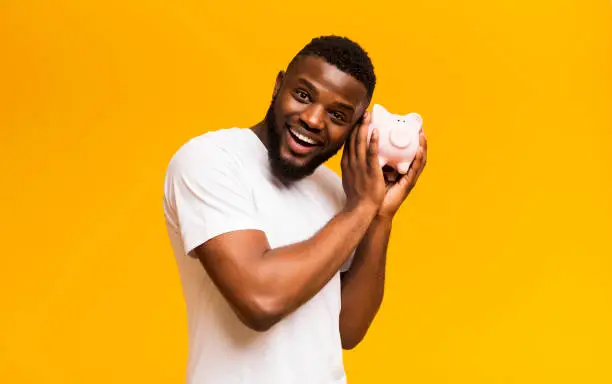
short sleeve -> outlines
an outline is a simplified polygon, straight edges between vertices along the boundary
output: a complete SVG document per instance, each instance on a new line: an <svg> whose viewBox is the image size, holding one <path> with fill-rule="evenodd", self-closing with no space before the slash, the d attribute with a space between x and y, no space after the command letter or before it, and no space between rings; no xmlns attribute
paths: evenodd
<svg viewBox="0 0 612 384"><path fill-rule="evenodd" d="M245 173L238 160L225 150L211 143L198 143L198 145L188 143L180 149L171 160L167 171L165 188L167 203L174 214L183 243L185 253L189 254L194 248L219 235L232 231L248 229L263 230L257 219L255 208L249 186L244 177Z"/></svg>

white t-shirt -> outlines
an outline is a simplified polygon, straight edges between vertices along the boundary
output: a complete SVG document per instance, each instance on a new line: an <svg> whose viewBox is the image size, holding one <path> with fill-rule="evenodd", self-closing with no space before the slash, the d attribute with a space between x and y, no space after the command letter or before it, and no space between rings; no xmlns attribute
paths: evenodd
<svg viewBox="0 0 612 384"><path fill-rule="evenodd" d="M327 167L321 166L310 176L286 187L276 181L269 167L267 149L251 129L230 128L204 134L189 141L179 149L170 162L165 181L164 211L169 235L178 266L187 310L189 346L187 380L190 384L346 384L339 328L339 317L341 305L339 272L310 300L265 332L256 332L243 325L197 259L188 255L190 251L214 237L230 231L252 229L264 231L270 244L274 248L302 241L311 237L342 209L345 199L341 179ZM342 269L348 269L349 259Z"/></svg>

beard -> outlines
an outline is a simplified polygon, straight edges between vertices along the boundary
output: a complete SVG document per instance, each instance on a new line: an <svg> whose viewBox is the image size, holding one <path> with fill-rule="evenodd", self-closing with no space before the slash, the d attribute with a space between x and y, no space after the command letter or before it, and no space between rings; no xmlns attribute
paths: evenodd
<svg viewBox="0 0 612 384"><path fill-rule="evenodd" d="M273 173L283 181L292 182L302 179L314 173L316 169L339 151L341 147L324 150L316 154L304 165L297 165L281 157L281 139L280 130L276 123L276 115L274 111L274 105L277 97L274 97L270 105L266 114L265 121L267 132L269 146L268 151L268 159Z"/></svg>

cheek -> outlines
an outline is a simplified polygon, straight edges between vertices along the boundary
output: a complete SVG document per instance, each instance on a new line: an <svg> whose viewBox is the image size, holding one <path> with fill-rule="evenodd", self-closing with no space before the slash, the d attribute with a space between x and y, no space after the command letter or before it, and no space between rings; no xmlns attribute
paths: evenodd
<svg viewBox="0 0 612 384"><path fill-rule="evenodd" d="M339 148L344 145L348 138L352 129L348 127L336 127L331 129L329 133L330 137L330 145L335 148Z"/></svg>
<svg viewBox="0 0 612 384"><path fill-rule="evenodd" d="M285 118L294 115L299 115L305 108L305 104L300 103L293 97L289 94L282 94L278 99L276 108L277 114L280 118Z"/></svg>
<svg viewBox="0 0 612 384"><path fill-rule="evenodd" d="M274 112L274 119L275 127L277 132L280 133L285 129L286 121L286 114L285 109L280 101L278 99L273 108Z"/></svg>

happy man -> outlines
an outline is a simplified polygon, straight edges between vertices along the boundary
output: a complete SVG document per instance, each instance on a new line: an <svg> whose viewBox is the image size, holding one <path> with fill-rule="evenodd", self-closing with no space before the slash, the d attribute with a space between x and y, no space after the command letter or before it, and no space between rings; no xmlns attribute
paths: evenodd
<svg viewBox="0 0 612 384"><path fill-rule="evenodd" d="M367 143L367 133L370 117L366 109L370 104L376 80L372 63L366 52L355 42L343 37L325 36L314 39L299 52L276 80L271 104L263 120L250 128L228 128L207 133L192 139L181 147L169 162L164 189L164 209L167 227L179 270L187 309L189 345L187 380L188 384L346 384L341 350L354 348L364 337L380 306L383 297L386 253L393 217L414 186L426 163L426 138L421 132L419 152L406 176L380 169L377 158L378 138L376 131ZM344 146L340 178L323 164Z"/></svg>

